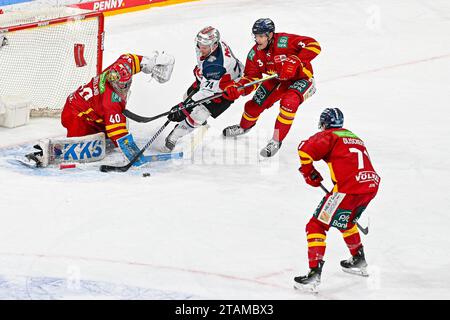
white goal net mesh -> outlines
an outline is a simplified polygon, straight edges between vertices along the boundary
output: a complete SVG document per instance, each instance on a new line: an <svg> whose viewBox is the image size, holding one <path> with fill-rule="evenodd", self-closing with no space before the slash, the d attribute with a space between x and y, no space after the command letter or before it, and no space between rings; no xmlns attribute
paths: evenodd
<svg viewBox="0 0 450 320"><path fill-rule="evenodd" d="M103 31L103 16L98 13L86 13L76 9L66 8L53 8L31 12L13 12L0 15L0 95L11 95L20 96L30 100L32 108L31 116L58 116L64 105L67 96L81 85L87 82L101 70Z"/></svg>

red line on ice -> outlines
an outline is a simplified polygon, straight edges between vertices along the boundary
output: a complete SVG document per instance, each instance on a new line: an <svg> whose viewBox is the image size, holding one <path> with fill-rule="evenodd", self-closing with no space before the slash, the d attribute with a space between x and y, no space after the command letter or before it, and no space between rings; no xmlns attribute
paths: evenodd
<svg viewBox="0 0 450 320"><path fill-rule="evenodd" d="M100 258L94 258L78 256L51 255L39 254L11 253L0 253L1 256L11 256L32 257L36 258L57 259L65 259L76 260L93 261L129 265L146 267L160 269L164 269L178 271L217 277L239 281L254 283L261 285L284 289L288 289L287 287L281 286L274 284L261 281L257 279L251 279L239 277L231 275L191 269L168 266L159 265L148 263L137 262L131 261L110 259Z"/></svg>

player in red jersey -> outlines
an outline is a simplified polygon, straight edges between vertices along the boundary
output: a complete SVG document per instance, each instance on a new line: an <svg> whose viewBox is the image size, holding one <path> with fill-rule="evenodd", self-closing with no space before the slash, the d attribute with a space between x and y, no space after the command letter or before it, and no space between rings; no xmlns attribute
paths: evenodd
<svg viewBox="0 0 450 320"><path fill-rule="evenodd" d="M139 150L127 128L126 118L122 113L126 106L127 99L133 76L141 71L151 76L161 83L169 80L173 69L174 59L171 55L155 52L149 57L132 54L123 54L116 61L88 83L81 86L67 98L61 117L62 124L67 130L67 137L80 137L102 132L113 142L115 146L118 146L130 161ZM144 162L142 157L135 165L140 165Z"/></svg>
<svg viewBox="0 0 450 320"><path fill-rule="evenodd" d="M374 169L363 141L350 131L343 128L344 114L337 108L327 108L321 113L319 127L322 131L301 142L298 149L301 162L300 173L304 176L306 183L314 187L319 187L323 179L318 171L313 167L313 161L323 160L328 164L334 186L332 192L326 195L321 202L306 227L308 247L308 255L310 271L307 276L299 276L294 279L296 288L306 288L314 290L319 285L326 245L326 233L331 226L340 230L351 255L351 259L340 261L343 271L364 276L367 276L366 263L360 236L356 224L360 216L377 193L380 182L380 178Z"/></svg>
<svg viewBox="0 0 450 320"><path fill-rule="evenodd" d="M224 89L224 97L233 101L243 95L247 95L257 88L256 85L243 90L237 88L260 77L264 74L279 74L278 78L269 80L259 86L252 99L247 102L239 125L229 126L222 131L225 137L234 137L246 133L255 125L258 118L263 111L273 106L276 102L280 100L280 111L275 123L275 128L273 137L261 152L261 156L270 157L277 153L293 122L298 106L315 93L315 88L311 61L322 51L319 44L314 38L286 33L275 33L275 27L272 19L264 18L256 20L252 29L256 43L250 51L247 57L243 78L235 84Z"/></svg>

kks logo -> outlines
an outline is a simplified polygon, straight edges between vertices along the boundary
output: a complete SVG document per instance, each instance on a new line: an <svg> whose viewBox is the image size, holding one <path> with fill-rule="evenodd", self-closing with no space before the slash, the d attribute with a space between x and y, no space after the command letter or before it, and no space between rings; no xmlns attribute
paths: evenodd
<svg viewBox="0 0 450 320"><path fill-rule="evenodd" d="M71 160L82 160L96 158L102 155L103 151L102 144L102 140L96 140L94 141L90 141L86 143L65 144L64 148L60 145L55 145L53 148L55 159L59 159L62 157L64 161Z"/></svg>

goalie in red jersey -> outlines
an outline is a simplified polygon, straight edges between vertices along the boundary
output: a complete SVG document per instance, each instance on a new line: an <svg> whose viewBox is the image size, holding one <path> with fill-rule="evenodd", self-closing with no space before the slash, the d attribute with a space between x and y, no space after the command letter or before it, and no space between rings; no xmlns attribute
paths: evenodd
<svg viewBox="0 0 450 320"><path fill-rule="evenodd" d="M234 137L248 132L256 123L261 113L272 106L280 100L280 111L275 123L274 135L265 148L261 150L261 156L270 157L277 153L293 122L298 108L303 102L315 93L315 87L311 62L320 52L321 48L318 42L310 37L286 33L275 33L275 25L271 19L263 18L256 21L253 26L252 31L256 43L250 51L247 57L243 78L238 82L224 89L224 97L230 100L235 100L241 96L250 94L257 86L241 89L237 88L263 76L263 74L278 74L278 78L269 80L259 86L252 99L247 102L239 125L229 126L223 130L223 135L227 137Z"/></svg>
<svg viewBox="0 0 450 320"><path fill-rule="evenodd" d="M115 146L119 146L125 156L130 160L138 153L139 149L135 143L133 137L128 131L126 119L122 113L126 106L129 91L133 76L141 71L152 76L159 82L163 83L169 80L173 69L174 61L173 57L164 53L160 54L156 51L150 57L133 54L123 54L110 66L88 83L80 87L68 97L61 116L62 125L67 129L67 137L81 137L102 132L113 142ZM145 162L143 156L134 164L138 166Z"/></svg>
<svg viewBox="0 0 450 320"><path fill-rule="evenodd" d="M37 167L45 167L50 164L72 161L77 162L90 162L102 160L105 155L105 136L111 140L115 147L119 146L125 157L130 161L140 151L128 130L126 119L123 113L125 109L133 76L141 71L150 75L160 83L164 83L170 79L174 64L174 58L169 55L155 51L151 56L142 56L134 54L123 54L116 61L88 83L81 86L74 92L69 95L61 114L61 123L67 130L67 139L44 139L33 147L39 151L25 155L28 160L34 162ZM145 156L141 156L133 165L138 166L146 162Z"/></svg>
<svg viewBox="0 0 450 320"><path fill-rule="evenodd" d="M310 271L306 276L295 277L295 287L314 290L320 283L321 272L324 263L323 259L326 247L326 233L330 227L336 227L342 234L345 242L351 254L351 259L340 261L343 271L364 276L368 275L366 269L367 265L360 236L356 224L360 216L377 193L380 182L380 178L373 167L366 148L362 140L352 132L343 128L344 115L338 108L327 108L321 113L319 127L322 131L301 142L298 149L301 162L300 172L308 185L319 188L323 179L320 174L313 166L313 161L323 160L328 164L334 186L333 190L324 197L306 227L308 247L308 255Z"/></svg>

